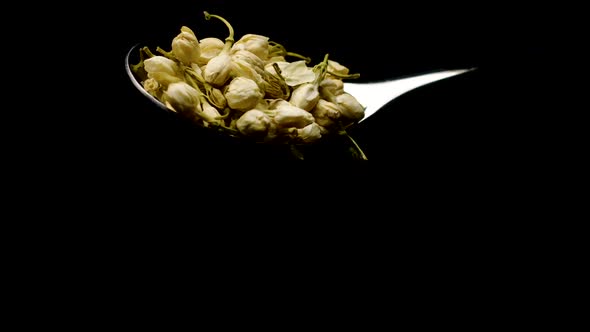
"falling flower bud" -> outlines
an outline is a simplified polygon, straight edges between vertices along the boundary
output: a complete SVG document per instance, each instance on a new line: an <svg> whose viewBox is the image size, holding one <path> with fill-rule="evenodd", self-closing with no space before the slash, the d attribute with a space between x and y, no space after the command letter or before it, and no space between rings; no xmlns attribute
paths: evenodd
<svg viewBox="0 0 590 332"><path fill-rule="evenodd" d="M271 124L271 119L263 112L259 110L255 109L251 109L243 114L237 121L236 125L239 132L245 135L250 136L258 136L258 137L266 135Z"/></svg>
<svg viewBox="0 0 590 332"><path fill-rule="evenodd" d="M241 111L246 111L255 107L263 97L263 95L258 86L253 80L243 77L235 77L230 83L225 94L228 106L233 109Z"/></svg>
<svg viewBox="0 0 590 332"><path fill-rule="evenodd" d="M348 75L349 71L350 70L346 67L337 62L332 60L328 60L328 66L327 71L338 75Z"/></svg>
<svg viewBox="0 0 590 332"><path fill-rule="evenodd" d="M172 51L175 57L183 64L188 66L192 63L196 63L198 61L201 51L198 39L194 33L189 27L183 26L180 33L173 39L172 44Z"/></svg>
<svg viewBox="0 0 590 332"><path fill-rule="evenodd" d="M315 117L315 122L324 127L329 127L334 124L334 120L339 118L341 114L341 109L338 105L320 98L315 108L313 109L311 113Z"/></svg>
<svg viewBox="0 0 590 332"><path fill-rule="evenodd" d="M335 97L336 103L340 107L341 111L340 111L343 116L349 119L354 121L358 121L364 118L365 113L364 112L364 107L360 104L356 98L351 95L347 93L342 94Z"/></svg>
<svg viewBox="0 0 590 332"><path fill-rule="evenodd" d="M179 68L176 62L170 59L163 56L154 56L144 60L144 68L147 73L149 78L154 78L160 85L167 86L172 83L178 82L182 80L180 73Z"/></svg>
<svg viewBox="0 0 590 332"><path fill-rule="evenodd" d="M211 59L220 54L221 51L224 47L224 42L217 38L212 37L208 37L200 40L199 44L201 49L200 56L197 62L200 66L208 63Z"/></svg>
<svg viewBox="0 0 590 332"><path fill-rule="evenodd" d="M242 50L246 50L254 54L262 60L267 60L269 53L269 38L264 36L253 34L246 34L236 41L232 48L232 52L234 52Z"/></svg>
<svg viewBox="0 0 590 332"><path fill-rule="evenodd" d="M297 129L297 135L298 139L305 143L311 143L316 141L320 139L322 135L321 134L321 130L320 126L316 123L312 123L308 125L301 129Z"/></svg>
<svg viewBox="0 0 590 332"><path fill-rule="evenodd" d="M320 83L319 87L320 95L323 97L330 96L328 95L335 96L344 93L343 89L344 85L342 79L335 78L331 77L325 77Z"/></svg>
<svg viewBox="0 0 590 332"><path fill-rule="evenodd" d="M305 83L295 88L291 94L289 101L291 104L307 111L311 111L316 105L320 98L320 96L317 85L312 83Z"/></svg>
<svg viewBox="0 0 590 332"><path fill-rule="evenodd" d="M275 113L274 120L280 127L287 128L291 127L302 128L314 122L314 118L312 114L302 109L292 105L288 103L284 104L280 104L275 110L274 115Z"/></svg>

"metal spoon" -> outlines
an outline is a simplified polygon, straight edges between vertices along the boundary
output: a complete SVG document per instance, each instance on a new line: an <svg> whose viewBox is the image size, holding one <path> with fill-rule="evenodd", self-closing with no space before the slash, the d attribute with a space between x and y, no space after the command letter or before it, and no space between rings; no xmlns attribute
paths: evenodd
<svg viewBox="0 0 590 332"><path fill-rule="evenodd" d="M391 101L407 92L428 84L467 72L476 68L470 68L467 69L439 70L407 77L390 79L386 81L357 83L347 82L344 83L344 91L355 97L361 105L365 106L365 116L360 122L365 120L381 109ZM153 96L147 93L131 69L131 57L139 51L140 44L134 46L130 49L125 57L125 65L126 71L132 83L141 93L152 101L159 107L167 111L170 111L163 103Z"/></svg>

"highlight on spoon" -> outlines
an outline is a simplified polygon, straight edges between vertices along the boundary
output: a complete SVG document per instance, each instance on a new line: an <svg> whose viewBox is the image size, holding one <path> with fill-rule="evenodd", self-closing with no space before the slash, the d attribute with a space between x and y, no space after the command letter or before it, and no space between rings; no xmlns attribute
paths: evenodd
<svg viewBox="0 0 590 332"><path fill-rule="evenodd" d="M375 113L381 108L394 99L407 92L422 86L447 78L461 74L475 69L474 67L469 69L446 70L428 73L404 78L378 82L368 83L356 83L344 82L344 90L353 95L358 99L360 103L366 107L365 112L365 117L358 122L361 122Z"/></svg>

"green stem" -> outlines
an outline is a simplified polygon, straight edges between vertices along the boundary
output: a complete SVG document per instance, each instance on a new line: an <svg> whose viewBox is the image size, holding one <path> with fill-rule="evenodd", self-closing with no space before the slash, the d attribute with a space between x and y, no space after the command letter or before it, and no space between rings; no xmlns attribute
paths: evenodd
<svg viewBox="0 0 590 332"><path fill-rule="evenodd" d="M368 160L367 156L364 153L360 147L352 137L347 133L345 133L345 135L352 143L357 151L360 155L362 160Z"/></svg>
<svg viewBox="0 0 590 332"><path fill-rule="evenodd" d="M326 71L327 73L327 74L343 79L356 79L360 77L360 74L358 73L346 75L334 73L330 71Z"/></svg>
<svg viewBox="0 0 590 332"><path fill-rule="evenodd" d="M234 39L234 32L233 28L229 22L221 16L210 14L206 11L204 11L205 19L209 21L211 17L216 18L220 20L228 27L229 31L229 35L225 40L225 44L223 49L222 52L227 52L232 46L235 40Z"/></svg>
<svg viewBox="0 0 590 332"><path fill-rule="evenodd" d="M164 56L172 60L175 60L176 62L176 59L173 54L172 51L166 51L160 47L158 46L156 49L156 51L160 53Z"/></svg>

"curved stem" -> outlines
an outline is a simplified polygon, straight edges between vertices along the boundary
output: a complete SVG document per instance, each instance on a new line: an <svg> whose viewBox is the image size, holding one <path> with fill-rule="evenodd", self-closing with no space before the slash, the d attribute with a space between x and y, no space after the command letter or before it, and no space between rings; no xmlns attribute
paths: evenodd
<svg viewBox="0 0 590 332"><path fill-rule="evenodd" d="M234 42L234 32L233 28L229 22L221 16L210 14L206 11L204 11L205 19L209 21L212 17L221 20L228 28L229 32L229 36L225 39L225 43L224 48L221 52L226 52L230 49Z"/></svg>

